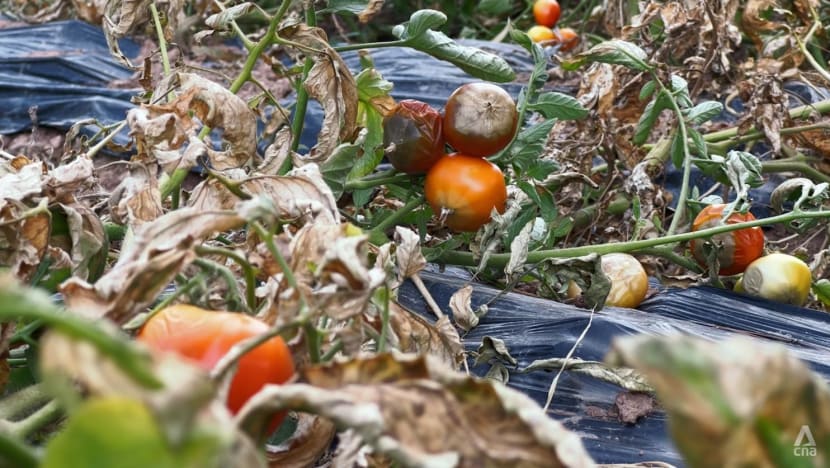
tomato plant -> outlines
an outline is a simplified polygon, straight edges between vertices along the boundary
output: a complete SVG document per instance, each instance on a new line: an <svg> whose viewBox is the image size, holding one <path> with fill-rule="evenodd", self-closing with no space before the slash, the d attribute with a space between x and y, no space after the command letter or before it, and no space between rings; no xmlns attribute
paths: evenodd
<svg viewBox="0 0 830 468"><path fill-rule="evenodd" d="M800 306L805 303L809 295L812 279L812 274L807 264L798 258L791 255L780 253L774 253L761 257L752 262L746 269L743 276L736 285L735 290L771 300Z"/></svg>
<svg viewBox="0 0 830 468"><path fill-rule="evenodd" d="M554 27L560 18L561 10L560 6L557 0L536 0L533 6L533 13L536 23L550 28Z"/></svg>
<svg viewBox="0 0 830 468"><path fill-rule="evenodd" d="M445 139L456 151L471 156L486 157L494 154L508 145L512 139L518 124L518 112L514 100L502 87L489 83L478 82L462 85L450 95L444 110L443 131Z"/></svg>
<svg viewBox="0 0 830 468"><path fill-rule="evenodd" d="M533 25L527 32L528 35L533 42L537 42L549 41L555 39L556 37L553 31L549 27L541 25Z"/></svg>
<svg viewBox="0 0 830 468"><path fill-rule="evenodd" d="M764 247L764 234L760 227L751 227L713 236L707 241L720 246L718 261L720 266L719 275L733 275L743 272L749 264L762 255ZM703 209L694 220L692 230L696 231L721 225L725 204L712 204ZM706 241L698 240L691 240L690 245L693 256L701 266L706 266L706 254L704 248ZM734 224L754 220L755 218L750 212L745 213L732 213L726 221L726 224Z"/></svg>
<svg viewBox="0 0 830 468"><path fill-rule="evenodd" d="M163 309L149 319L138 335L138 340L145 343L152 349L173 352L194 362L206 370L211 370L219 360L236 344L248 338L268 332L270 328L267 324L253 317L240 313L207 310L188 305L175 305ZM251 396L267 384L280 384L290 379L294 373L294 365L289 349L281 337L277 336L263 343L240 358L237 369L230 386L227 402L228 409L233 413L238 412ZM284 413L276 415L271 423L271 430L275 429L283 419Z"/></svg>
<svg viewBox="0 0 830 468"><path fill-rule="evenodd" d="M411 174L425 173L445 154L442 130L442 117L439 112L426 103L415 100L403 100L398 102L391 114L384 119L383 132L385 154L391 164L399 171Z"/></svg>
<svg viewBox="0 0 830 468"><path fill-rule="evenodd" d="M576 47L579 43L580 39L577 33L574 29L565 27L566 28L560 28L554 32L556 38L561 45L559 50L562 52L566 52L571 50Z"/></svg>
<svg viewBox="0 0 830 468"><path fill-rule="evenodd" d="M507 197L507 192L503 173L496 165L482 158L456 153L441 158L427 174L424 188L427 201L435 212L442 216L446 214L446 225L456 231L475 231L490 220L492 210L496 209L501 214L504 210Z"/></svg>

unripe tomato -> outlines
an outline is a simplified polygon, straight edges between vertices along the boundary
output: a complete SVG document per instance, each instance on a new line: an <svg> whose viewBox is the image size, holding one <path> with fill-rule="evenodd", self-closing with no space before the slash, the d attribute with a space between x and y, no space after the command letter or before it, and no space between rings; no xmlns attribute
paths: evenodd
<svg viewBox="0 0 830 468"><path fill-rule="evenodd" d="M735 287L736 291L741 292L779 302L801 306L805 303L809 295L812 279L812 274L807 264L796 257L781 253L773 253L754 260L746 269L744 274Z"/></svg>
<svg viewBox="0 0 830 468"><path fill-rule="evenodd" d="M442 127L442 117L439 112L426 103L415 100L403 100L398 102L392 113L384 119L384 147L390 163L399 171L411 174L424 173L445 154Z"/></svg>
<svg viewBox="0 0 830 468"><path fill-rule="evenodd" d="M533 6L533 12L536 23L550 28L554 27L560 17L561 11L560 6L557 0L536 0Z"/></svg>
<svg viewBox="0 0 830 468"><path fill-rule="evenodd" d="M648 277L641 263L634 256L624 253L612 253L601 256L601 269L611 282L611 288L606 299L605 305L618 307L635 308L644 300L648 290ZM572 299L582 294L582 289L572 280L568 285L567 296Z"/></svg>
<svg viewBox="0 0 830 468"><path fill-rule="evenodd" d="M722 247L718 257L720 267L719 274L724 275L733 275L743 272L749 264L763 254L764 242L764 234L760 227L752 227L715 235L707 240ZM712 204L702 210L693 222L692 231L697 231L722 225L722 216L726 204ZM706 267L706 255L704 249L705 240L697 239L690 242L691 253L700 265ZM750 221L756 219L750 212L745 214L733 213L725 223L732 224Z"/></svg>
<svg viewBox="0 0 830 468"><path fill-rule="evenodd" d="M494 164L482 158L455 153L441 158L427 174L424 187L426 199L436 214L447 213L445 222L448 227L456 231L476 231L490 220L491 212L494 208L500 213L504 212L507 195L503 172Z"/></svg>
<svg viewBox="0 0 830 468"><path fill-rule="evenodd" d="M533 42L537 42L549 41L555 39L556 37L553 31L549 27L540 25L535 25L530 28L527 32L528 35Z"/></svg>
<svg viewBox="0 0 830 468"><path fill-rule="evenodd" d="M518 124L518 113L514 100L503 88L489 83L477 82L463 85L455 90L449 97L444 111L443 132L445 139L456 151L471 156L486 157L494 154L508 145L512 139Z"/></svg>
<svg viewBox="0 0 830 468"><path fill-rule="evenodd" d="M576 47L579 43L580 39L576 31L571 28L564 27L566 28L560 28L554 32L556 38L561 45L559 50L562 52L566 52Z"/></svg>
<svg viewBox="0 0 830 468"><path fill-rule="evenodd" d="M172 352L191 361L208 371L236 344L248 338L268 332L270 328L267 324L253 317L240 313L207 310L189 305L174 305L163 309L148 319L136 338L155 350ZM289 350L283 339L278 336L266 341L243 356L238 362L237 370L231 382L226 406L233 414L237 413L250 398L267 384L280 384L289 380L294 373L294 364ZM281 413L275 416L269 429L274 430L286 415Z"/></svg>

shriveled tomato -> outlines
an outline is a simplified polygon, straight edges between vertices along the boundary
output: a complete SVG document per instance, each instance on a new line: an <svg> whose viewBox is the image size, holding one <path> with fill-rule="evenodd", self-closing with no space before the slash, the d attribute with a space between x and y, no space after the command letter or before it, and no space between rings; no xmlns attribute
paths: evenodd
<svg viewBox="0 0 830 468"><path fill-rule="evenodd" d="M812 274L808 265L799 258L783 253L774 253L761 257L752 262L746 269L743 276L735 286L735 290L771 300L801 306L808 299L812 281Z"/></svg>
<svg viewBox="0 0 830 468"><path fill-rule="evenodd" d="M707 261L704 246L705 242L710 242L721 247L718 258L720 267L719 274L724 275L733 275L743 272L748 265L763 254L764 244L764 234L760 227L752 227L716 235L706 240L697 239L690 242L691 251L694 257L701 266L705 266ZM713 204L704 208L694 220L692 230L697 231L722 225L723 214L726 204ZM756 218L748 211L746 214L733 213L725 223L732 224L750 221Z"/></svg>
<svg viewBox="0 0 830 468"><path fill-rule="evenodd" d="M401 100L384 120L384 146L388 160L397 170L411 174L424 173L445 154L442 127L442 115L428 104L417 100Z"/></svg>
<svg viewBox="0 0 830 468"><path fill-rule="evenodd" d="M554 27L560 18L561 10L560 6L557 0L535 0L533 7L533 13L536 23L550 28Z"/></svg>
<svg viewBox="0 0 830 468"><path fill-rule="evenodd" d="M507 195L503 172L496 165L482 158L456 153L441 158L427 174L424 188L427 201L438 215L446 214L445 224L454 231L475 231L490 220L491 213L494 208L500 213L504 212Z"/></svg>
<svg viewBox="0 0 830 468"><path fill-rule="evenodd" d="M444 111L443 132L446 141L458 152L471 156L486 157L494 154L508 145L512 139L518 124L518 113L514 100L502 87L489 83L477 82L463 85L456 89L449 97Z"/></svg>
<svg viewBox="0 0 830 468"><path fill-rule="evenodd" d="M566 28L560 28L554 32L556 38L561 45L559 50L562 52L566 52L571 50L579 44L579 37L576 31L571 28L564 27Z"/></svg>
<svg viewBox="0 0 830 468"><path fill-rule="evenodd" d="M253 317L238 313L207 310L188 305L175 305L163 309L149 319L139 333L137 339L155 350L172 352L191 361L208 371L236 344L246 339L269 331L270 327L265 323ZM227 402L228 409L233 413L238 412L249 399L267 384L279 384L288 381L294 373L294 365L289 349L282 338L274 337L263 343L246 354L239 360L237 369L230 386ZM286 415L281 413L275 416L271 423L271 430L275 429Z"/></svg>
<svg viewBox="0 0 830 468"><path fill-rule="evenodd" d="M540 25L535 25L528 29L527 33L530 38L534 42L540 42L554 40L556 37L553 31L549 27Z"/></svg>

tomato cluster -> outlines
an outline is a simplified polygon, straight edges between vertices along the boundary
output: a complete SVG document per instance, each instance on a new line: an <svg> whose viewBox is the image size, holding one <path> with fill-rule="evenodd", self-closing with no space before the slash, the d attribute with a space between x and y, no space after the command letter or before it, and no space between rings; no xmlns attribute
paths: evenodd
<svg viewBox="0 0 830 468"><path fill-rule="evenodd" d="M533 42L544 43L550 45L558 45L561 52L565 52L574 48L579 42L579 37L575 30L567 27L561 28L555 28L561 14L561 9L557 0L536 0L533 5L533 13L536 24L528 29L527 33Z"/></svg>
<svg viewBox="0 0 830 468"><path fill-rule="evenodd" d="M457 231L475 231L488 222L494 209L500 213L504 211L507 194L504 176L499 167L483 158L496 154L510 144L518 126L518 113L514 99L503 88L491 83L475 82L463 85L456 89L447 100L443 115L426 103L413 100L402 100L384 120L384 145L387 158L397 170L410 174L426 174L424 190L426 199L436 214L440 215L450 229ZM453 149L447 152L447 145Z"/></svg>

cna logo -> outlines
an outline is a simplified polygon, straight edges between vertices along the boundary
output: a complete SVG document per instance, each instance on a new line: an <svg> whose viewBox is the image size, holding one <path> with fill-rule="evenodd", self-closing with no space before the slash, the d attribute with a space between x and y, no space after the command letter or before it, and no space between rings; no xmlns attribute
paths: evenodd
<svg viewBox="0 0 830 468"><path fill-rule="evenodd" d="M802 457L815 457L817 453L816 443L809 426L807 425L803 425L800 430L794 444L793 452L795 456Z"/></svg>

